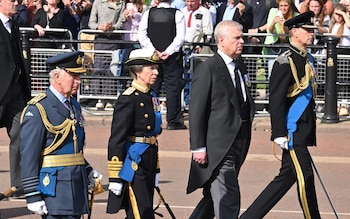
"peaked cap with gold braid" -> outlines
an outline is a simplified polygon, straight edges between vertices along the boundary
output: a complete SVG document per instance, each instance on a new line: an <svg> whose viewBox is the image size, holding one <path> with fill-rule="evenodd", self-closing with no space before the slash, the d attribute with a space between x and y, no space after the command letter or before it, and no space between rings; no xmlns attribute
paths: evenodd
<svg viewBox="0 0 350 219"><path fill-rule="evenodd" d="M136 65L145 65L160 64L164 62L161 60L156 52L157 51L153 51L145 49L138 49L131 51L131 52L128 59L125 63L127 66Z"/></svg>

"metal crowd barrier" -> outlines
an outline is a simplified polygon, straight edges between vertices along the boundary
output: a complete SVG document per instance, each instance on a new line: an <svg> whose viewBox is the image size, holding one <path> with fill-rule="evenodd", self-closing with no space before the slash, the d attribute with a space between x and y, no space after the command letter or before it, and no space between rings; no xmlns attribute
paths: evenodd
<svg viewBox="0 0 350 219"><path fill-rule="evenodd" d="M91 58L87 58L84 64L88 71L82 78L81 86L77 97L79 101L86 99L96 99L116 100L121 91L130 85L131 77L127 75L117 75L109 69L101 74L95 74L96 70L93 65L94 55L98 54L102 56L106 65L114 64L117 69L122 63L112 63L113 51L95 50L93 48L83 49L81 45L88 44L93 45L95 39L80 39L81 33L87 33L93 36L96 33L101 33L101 31L87 30L82 30L78 36L78 40L69 40L73 42L78 42L78 49L85 52ZM242 54L250 79L250 87L251 93L256 103L263 106L260 110L265 110L264 107L268 105L268 81L269 73L268 60L275 58L276 56L267 56L256 54ZM35 48L30 48L32 85L32 96L44 91L49 85L47 73L48 71L45 62L48 57L64 52L71 51L71 49L57 49ZM337 103L350 105L350 55L342 55L338 54L338 67L337 71L338 79L337 84L338 88ZM315 55L315 68L317 76L317 80L318 86L316 98L317 103L324 104L324 97L326 78L326 55L320 55ZM190 54L190 60L191 66L190 72L194 72L196 66L212 55L208 54ZM137 45L137 42L126 42L121 40L119 41L112 41L107 43L133 44ZM113 34L123 34L131 31L113 31ZM166 94L163 90L160 97L166 98Z"/></svg>

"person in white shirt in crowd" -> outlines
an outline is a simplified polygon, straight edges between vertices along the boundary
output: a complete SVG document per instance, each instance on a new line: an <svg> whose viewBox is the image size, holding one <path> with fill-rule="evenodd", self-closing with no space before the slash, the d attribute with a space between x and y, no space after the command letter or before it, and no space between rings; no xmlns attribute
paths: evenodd
<svg viewBox="0 0 350 219"><path fill-rule="evenodd" d="M182 121L181 96L182 89L185 84L182 76L184 71L183 67L182 52L181 50L185 39L185 19L182 11L170 7L171 0L161 0L157 7L152 7L143 14L139 27L138 34L138 39L142 48L157 51L158 56L165 62L159 65L159 75L156 82L152 87L158 94L164 80L165 86L167 114L166 112L167 128L169 130L185 129L187 128Z"/></svg>
<svg viewBox="0 0 350 219"><path fill-rule="evenodd" d="M342 46L350 46L350 19L346 11L346 6L342 4L338 4L334 7L334 11L330 24L330 33L340 38L339 45Z"/></svg>
<svg viewBox="0 0 350 219"><path fill-rule="evenodd" d="M209 10L201 5L199 0L186 0L186 7L182 8L181 10L185 16L186 23L186 27L185 42L201 42L205 41L207 37L211 37L213 30L211 15ZM201 50L200 49L199 46L197 52Z"/></svg>
<svg viewBox="0 0 350 219"><path fill-rule="evenodd" d="M185 42L192 43L204 42L208 42L213 32L213 26L211 18L211 14L209 10L201 5L199 0L186 0L186 7L181 9L185 17L186 25L186 29ZM184 93L185 111L189 106L189 101L191 82L190 82L192 74L190 71L190 62L189 58L192 53L200 53L202 49L202 46L196 45L185 45L184 52L185 69L184 74L184 78L187 82L184 88Z"/></svg>

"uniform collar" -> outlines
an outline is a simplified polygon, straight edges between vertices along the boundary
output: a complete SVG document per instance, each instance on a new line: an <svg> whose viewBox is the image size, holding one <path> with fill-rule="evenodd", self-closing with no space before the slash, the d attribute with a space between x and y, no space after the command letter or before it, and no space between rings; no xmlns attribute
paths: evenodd
<svg viewBox="0 0 350 219"><path fill-rule="evenodd" d="M307 52L306 50L296 46L295 43L294 45L292 41L290 44L290 49L296 53L303 57L306 57L307 56Z"/></svg>
<svg viewBox="0 0 350 219"><path fill-rule="evenodd" d="M132 87L142 92L143 93L148 93L150 89L150 87L145 86L140 84L140 83L135 80L137 79L134 79L132 83Z"/></svg>

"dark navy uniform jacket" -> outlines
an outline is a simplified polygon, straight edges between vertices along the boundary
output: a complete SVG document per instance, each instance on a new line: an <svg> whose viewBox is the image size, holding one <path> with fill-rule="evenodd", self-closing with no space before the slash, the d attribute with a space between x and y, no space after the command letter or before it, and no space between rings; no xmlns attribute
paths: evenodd
<svg viewBox="0 0 350 219"><path fill-rule="evenodd" d="M38 108L34 105L28 105L23 114L23 120L21 124L21 162L23 186L26 194L27 202L32 203L37 201L44 200L50 215L80 215L88 212L88 175L87 171L92 171L89 165L85 160L85 165L68 166L61 168L57 171L56 194L53 198L42 194L38 191L39 179L39 172L41 168L42 153L43 149L52 143L54 136L52 133L48 132L43 123ZM53 93L49 88L46 92L46 97L39 102L44 107L49 121L55 126L61 124L66 118L70 118L70 114L69 110ZM71 131L66 139L58 149L50 154L51 156L66 147L72 147L73 136ZM74 107L77 120L82 122L83 118L79 104L75 99L70 98L71 103ZM78 150L82 152L84 144L85 136L83 127L81 127L79 132L77 132L78 144ZM66 151L75 151L71 148L65 148ZM75 126L80 126L79 121Z"/></svg>
<svg viewBox="0 0 350 219"><path fill-rule="evenodd" d="M119 161L124 162L127 152L125 149L125 143L129 136L147 136L154 129L156 124L155 121L154 105L156 105L151 98L153 98L151 90L146 91L142 91L132 87L130 87L120 95L115 105L110 139L108 145L108 161L111 161L113 157L118 157ZM108 213L115 213L120 209L123 201L125 201L124 196L126 185L124 183L122 195L117 197L111 191L109 195L107 210ZM154 186L154 179L157 168L155 164L154 169L150 169L143 173L141 173L147 175L146 179L150 185ZM109 182L123 182L120 178L110 177L109 178ZM150 158L142 156L141 161L154 163L154 160L149 160ZM136 197L139 198L148 198L146 197ZM135 86L135 80L132 85ZM142 167L138 170L142 169Z"/></svg>
<svg viewBox="0 0 350 219"><path fill-rule="evenodd" d="M300 94L290 98L287 98L288 88L295 83L287 56L283 57L281 56L275 61L270 79L270 93L269 100L272 130L272 135L271 140L288 135L287 129L286 116L289 109L296 99ZM316 115L314 110L315 106L315 102L313 97L301 116L297 123L297 129L293 135L294 146L312 146L316 145ZM296 67L299 80L305 76L305 67L307 60L307 54L292 45L290 47L290 52L286 53L291 57Z"/></svg>

